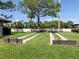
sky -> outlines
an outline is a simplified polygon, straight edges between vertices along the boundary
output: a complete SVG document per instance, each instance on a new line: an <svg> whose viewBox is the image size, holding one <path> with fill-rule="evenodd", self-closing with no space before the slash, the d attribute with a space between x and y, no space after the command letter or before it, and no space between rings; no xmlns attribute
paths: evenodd
<svg viewBox="0 0 79 59"><path fill-rule="evenodd" d="M79 0L61 0L61 8L60 17L62 21L73 21L75 23L79 23ZM0 14L3 13L5 13L3 14L10 16L8 15L13 15L12 19L9 20L13 21L20 20L26 21L30 20L27 18L27 14L24 14L19 11L11 11L13 12L9 11L11 12L4 10L0 10ZM55 20L55 18L53 18L50 16L45 16L47 17L43 17L42 16L41 21L48 21ZM16 4L17 4L19 0L11 0ZM37 21L36 17L35 19L32 20ZM1 0L4 1L8 1L6 0Z"/></svg>

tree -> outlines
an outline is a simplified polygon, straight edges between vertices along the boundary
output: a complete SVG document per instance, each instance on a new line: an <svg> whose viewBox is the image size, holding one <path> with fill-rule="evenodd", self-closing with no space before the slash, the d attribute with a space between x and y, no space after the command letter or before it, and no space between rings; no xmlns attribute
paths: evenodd
<svg viewBox="0 0 79 59"><path fill-rule="evenodd" d="M4 10L5 9L13 9L15 7L15 3L14 5L13 2L9 0L10 1L4 2L3 2L0 0L0 9Z"/></svg>
<svg viewBox="0 0 79 59"><path fill-rule="evenodd" d="M13 23L15 28L17 28L22 29L24 26L22 22L23 21L18 21Z"/></svg>
<svg viewBox="0 0 79 59"><path fill-rule="evenodd" d="M55 9L56 16L58 19L58 30L59 32L61 27L59 26L61 26L60 21L61 23L60 18L60 13L61 9L60 0L57 0L57 3Z"/></svg>
<svg viewBox="0 0 79 59"><path fill-rule="evenodd" d="M34 28L35 26L34 27L35 23L31 20L29 20L28 25L29 23L29 28Z"/></svg>
<svg viewBox="0 0 79 59"><path fill-rule="evenodd" d="M75 24L71 21L67 21L67 24L71 25Z"/></svg>
<svg viewBox="0 0 79 59"><path fill-rule="evenodd" d="M14 3L10 0L6 2L3 2L0 0L0 9L3 10L13 10L15 8L15 4L12 4ZM0 15L8 19L9 17L10 19L13 15L8 16L4 14L2 14Z"/></svg>
<svg viewBox="0 0 79 59"><path fill-rule="evenodd" d="M1 14L1 16L6 17L4 18L8 19L13 17L13 15L10 15L8 16L4 14Z"/></svg>
<svg viewBox="0 0 79 59"><path fill-rule="evenodd" d="M20 8L22 6L21 10L22 8L23 11L21 12L27 13L28 17L30 13L31 16L33 16L29 18L37 17L38 21L37 24L38 22L38 29L40 26L40 17L43 17L47 15L49 16L53 15L51 16L56 16L55 13L55 8L57 11L58 9L57 10L56 7L57 3L55 6L54 0L23 0L23 2L19 5L21 5Z"/></svg>
<svg viewBox="0 0 79 59"><path fill-rule="evenodd" d="M28 28L27 27L28 22L24 22L24 24L23 22L24 28Z"/></svg>
<svg viewBox="0 0 79 59"><path fill-rule="evenodd" d="M69 26L69 28L73 28L72 27L74 23L71 21L67 21L67 23Z"/></svg>

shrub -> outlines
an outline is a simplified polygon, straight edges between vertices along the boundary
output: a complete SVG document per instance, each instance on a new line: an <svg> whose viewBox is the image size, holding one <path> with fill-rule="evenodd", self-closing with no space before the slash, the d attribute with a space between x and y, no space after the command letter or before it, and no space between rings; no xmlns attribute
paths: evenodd
<svg viewBox="0 0 79 59"><path fill-rule="evenodd" d="M1 36L0 34L0 39L3 38L2 34Z"/></svg>
<svg viewBox="0 0 79 59"><path fill-rule="evenodd" d="M79 29L75 28L77 29L73 29L70 31L75 32L79 33Z"/></svg>

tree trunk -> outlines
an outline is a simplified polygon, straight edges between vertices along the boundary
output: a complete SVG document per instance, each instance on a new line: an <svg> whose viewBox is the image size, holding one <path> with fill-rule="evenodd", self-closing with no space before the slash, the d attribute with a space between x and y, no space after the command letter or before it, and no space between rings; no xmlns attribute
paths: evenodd
<svg viewBox="0 0 79 59"><path fill-rule="evenodd" d="M58 21L58 31L60 31L60 27L61 29L60 24L60 13L59 11L57 15Z"/></svg>
<svg viewBox="0 0 79 59"><path fill-rule="evenodd" d="M61 25L60 25L60 11L58 12L58 31L60 31ZM57 1L60 3L60 0ZM60 9L59 9L60 10Z"/></svg>
<svg viewBox="0 0 79 59"><path fill-rule="evenodd" d="M58 31L60 31L60 17L58 17Z"/></svg>
<svg viewBox="0 0 79 59"><path fill-rule="evenodd" d="M40 27L40 17L38 17L38 27Z"/></svg>

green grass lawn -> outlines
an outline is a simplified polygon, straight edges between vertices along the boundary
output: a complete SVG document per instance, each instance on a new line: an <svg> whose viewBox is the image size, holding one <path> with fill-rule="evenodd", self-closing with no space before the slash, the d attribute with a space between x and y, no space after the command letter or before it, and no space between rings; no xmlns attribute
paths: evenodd
<svg viewBox="0 0 79 59"><path fill-rule="evenodd" d="M60 34L67 38L71 40L79 40L79 33L69 32L61 32Z"/></svg>
<svg viewBox="0 0 79 59"><path fill-rule="evenodd" d="M3 43L4 44L0 43L0 59L79 59L79 47L69 46L53 46L52 44L52 47L49 43L49 33L40 33L40 35L35 38L34 38L26 43L27 44L22 44L18 45L14 44L5 44Z"/></svg>
<svg viewBox="0 0 79 59"><path fill-rule="evenodd" d="M79 33L71 32L61 32L60 34L67 38L67 39L72 40L76 40L78 47L79 45Z"/></svg>
<svg viewBox="0 0 79 59"><path fill-rule="evenodd" d="M0 35L0 39L4 38L2 37L4 36Z"/></svg>
<svg viewBox="0 0 79 59"><path fill-rule="evenodd" d="M13 33L10 35L4 37L13 38L18 38L25 35L32 33L30 32L17 32Z"/></svg>
<svg viewBox="0 0 79 59"><path fill-rule="evenodd" d="M57 41L60 37L58 35L54 34L54 37Z"/></svg>

